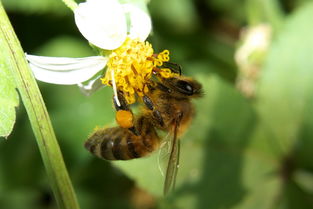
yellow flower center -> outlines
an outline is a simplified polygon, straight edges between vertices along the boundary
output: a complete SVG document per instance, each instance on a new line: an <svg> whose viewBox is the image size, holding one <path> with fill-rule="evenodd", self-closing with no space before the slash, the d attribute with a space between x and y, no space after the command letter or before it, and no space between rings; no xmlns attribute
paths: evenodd
<svg viewBox="0 0 313 209"><path fill-rule="evenodd" d="M125 98L130 105L136 101L136 94L140 97L144 96L149 90L148 85L152 82L151 78L153 74L157 77L169 78L175 75L170 69L166 68L162 68L163 62L169 61L169 51L165 50L158 54L154 54L154 52L151 44L147 42L140 42L139 40L127 38L123 45L117 49L113 50L109 58L107 65L108 68L104 77L101 79L103 84L107 85L112 86L115 79L115 84L118 90L123 92ZM112 79L112 75L114 75L114 79Z"/></svg>

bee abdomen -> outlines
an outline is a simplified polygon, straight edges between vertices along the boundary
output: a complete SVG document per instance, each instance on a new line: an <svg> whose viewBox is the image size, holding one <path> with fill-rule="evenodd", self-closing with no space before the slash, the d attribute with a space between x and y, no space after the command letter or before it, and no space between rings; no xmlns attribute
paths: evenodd
<svg viewBox="0 0 313 209"><path fill-rule="evenodd" d="M138 136L134 135L130 130L124 129L120 127L113 127L115 128L101 129L98 130L89 137L85 144L86 149L96 156L103 159L110 160L126 160L143 157L156 149L158 144L158 139L153 139L148 136Z"/></svg>

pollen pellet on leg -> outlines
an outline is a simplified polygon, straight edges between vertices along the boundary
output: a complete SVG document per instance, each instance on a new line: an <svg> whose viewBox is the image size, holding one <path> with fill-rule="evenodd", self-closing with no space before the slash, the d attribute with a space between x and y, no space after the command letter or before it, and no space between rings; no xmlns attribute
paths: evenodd
<svg viewBox="0 0 313 209"><path fill-rule="evenodd" d="M129 111L124 110L120 110L116 112L116 120L120 127L121 126L123 128L128 128L133 127L133 114Z"/></svg>

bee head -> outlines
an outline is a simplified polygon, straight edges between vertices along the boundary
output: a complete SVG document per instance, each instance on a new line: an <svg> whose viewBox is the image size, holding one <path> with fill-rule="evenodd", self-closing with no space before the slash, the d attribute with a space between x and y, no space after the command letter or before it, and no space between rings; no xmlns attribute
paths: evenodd
<svg viewBox="0 0 313 209"><path fill-rule="evenodd" d="M172 94L178 97L193 97L191 98L197 97L201 97L202 95L202 85L198 82L188 77L180 76L176 76L178 77L167 78L169 79L164 79L162 83L167 89L168 93Z"/></svg>

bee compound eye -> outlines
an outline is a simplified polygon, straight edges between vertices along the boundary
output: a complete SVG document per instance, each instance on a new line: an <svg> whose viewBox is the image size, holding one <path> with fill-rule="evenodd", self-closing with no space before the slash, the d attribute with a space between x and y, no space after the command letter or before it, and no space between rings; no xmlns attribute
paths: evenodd
<svg viewBox="0 0 313 209"><path fill-rule="evenodd" d="M187 84L185 87L187 91L192 92L193 92L193 89L191 85Z"/></svg>
<svg viewBox="0 0 313 209"><path fill-rule="evenodd" d="M181 80L177 82L177 86L180 92L184 94L191 95L193 94L194 90L192 85L186 81Z"/></svg>

